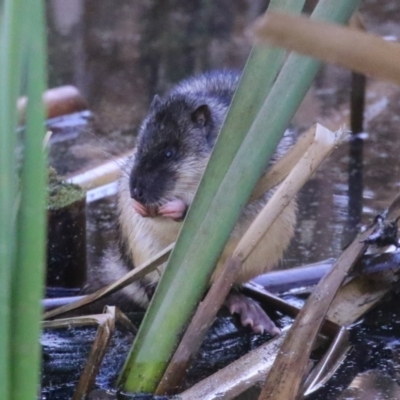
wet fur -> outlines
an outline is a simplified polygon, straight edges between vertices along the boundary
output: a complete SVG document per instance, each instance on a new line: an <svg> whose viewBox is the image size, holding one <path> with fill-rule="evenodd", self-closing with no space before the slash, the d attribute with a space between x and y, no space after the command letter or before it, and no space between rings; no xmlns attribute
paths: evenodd
<svg viewBox="0 0 400 400"><path fill-rule="evenodd" d="M143 185L147 198L147 205L157 207L177 197L190 206L207 163L218 132L223 122L239 78L239 73L223 71L203 75L183 81L174 88L161 100L157 98L153 101L150 113L142 123L138 137L137 145L128 163L131 175L122 174L119 184L118 203L120 238L120 254L106 256L104 273L99 280L104 284L122 277L128 270L140 265L162 250L177 239L182 223L164 217L144 218L133 209L131 196L132 186ZM296 205L293 201L275 222L270 232L269 240L262 240L245 263L236 283L240 284L274 267L279 262L293 235L296 218ZM263 196L245 207L224 251L212 279L227 258L231 253L242 236L272 194L271 190ZM159 280L165 265L120 291L122 296L145 308L149 302L151 290ZM204 104L208 106L210 120L207 132L199 124L195 124L188 117L192 111ZM286 136L281 142L273 159L279 158L287 149L291 142L290 136ZM169 163L160 157L169 149L179 147L176 157ZM157 172L158 162L161 166Z"/></svg>

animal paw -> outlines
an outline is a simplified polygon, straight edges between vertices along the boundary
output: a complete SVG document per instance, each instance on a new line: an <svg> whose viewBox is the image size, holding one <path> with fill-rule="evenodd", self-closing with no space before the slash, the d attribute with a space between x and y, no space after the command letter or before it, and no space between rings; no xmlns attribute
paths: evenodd
<svg viewBox="0 0 400 400"><path fill-rule="evenodd" d="M240 293L232 292L227 296L224 304L229 310L231 314L239 314L242 326L250 326L255 333L261 333L267 332L274 336L281 333L280 329L278 328L261 307L258 302Z"/></svg>
<svg viewBox="0 0 400 400"><path fill-rule="evenodd" d="M148 217L153 218L157 216L158 214L158 207L154 206L146 206L140 203L133 199L132 200L133 207L137 213L143 217Z"/></svg>
<svg viewBox="0 0 400 400"><path fill-rule="evenodd" d="M133 207L136 212L143 217L147 217L149 216L148 211L145 206L133 199L132 200Z"/></svg>

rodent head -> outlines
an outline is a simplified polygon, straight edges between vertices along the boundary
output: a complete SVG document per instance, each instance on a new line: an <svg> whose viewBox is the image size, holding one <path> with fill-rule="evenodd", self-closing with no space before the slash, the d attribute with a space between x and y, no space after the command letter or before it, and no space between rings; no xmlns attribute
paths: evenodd
<svg viewBox="0 0 400 400"><path fill-rule="evenodd" d="M222 122L212 111L211 105L201 99L184 95L176 94L168 97L163 101L156 96L152 103L150 112L140 128L133 165L130 176L130 193L132 198L142 206L145 211L142 216L157 216L159 207L167 203L178 199L187 206L190 205L208 160L220 126Z"/></svg>

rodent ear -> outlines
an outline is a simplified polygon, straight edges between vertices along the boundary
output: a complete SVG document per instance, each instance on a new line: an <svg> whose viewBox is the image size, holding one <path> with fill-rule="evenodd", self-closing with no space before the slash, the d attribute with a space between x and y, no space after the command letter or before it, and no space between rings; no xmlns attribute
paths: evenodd
<svg viewBox="0 0 400 400"><path fill-rule="evenodd" d="M210 109L209 109L208 105L204 104L200 106L194 111L193 111L191 115L192 121L202 127L206 126L209 122L211 117Z"/></svg>
<svg viewBox="0 0 400 400"><path fill-rule="evenodd" d="M152 103L151 101L150 109L153 110L157 109L161 104L161 102L160 98L158 94L156 94L153 98Z"/></svg>

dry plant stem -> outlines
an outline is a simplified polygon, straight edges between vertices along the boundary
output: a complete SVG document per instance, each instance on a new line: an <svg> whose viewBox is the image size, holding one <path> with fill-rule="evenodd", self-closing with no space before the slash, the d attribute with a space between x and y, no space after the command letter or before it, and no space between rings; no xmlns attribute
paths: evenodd
<svg viewBox="0 0 400 400"><path fill-rule="evenodd" d="M348 23L349 28L361 31L366 31L366 28L364 20L360 12L359 11L355 11Z"/></svg>
<svg viewBox="0 0 400 400"><path fill-rule="evenodd" d="M342 327L338 332L325 354L308 376L308 377L301 391L305 396L310 394L317 390L329 380L342 363L347 354L350 349L349 338L349 333L346 327Z"/></svg>
<svg viewBox="0 0 400 400"><path fill-rule="evenodd" d="M336 64L366 75L400 84L400 44L386 41L380 37L327 23L313 21L303 17L297 17L276 12L270 12L256 22L252 30L258 44L263 44L282 47L316 58L328 63Z"/></svg>
<svg viewBox="0 0 400 400"><path fill-rule="evenodd" d="M76 184L80 186L85 190L89 190L111 183L115 181L120 178L121 173L127 173L124 169L124 167L127 163L127 158L132 154L132 150L130 152L122 155L116 158L111 161L106 162L96 167L76 173L73 175L66 177L66 182Z"/></svg>
<svg viewBox="0 0 400 400"><path fill-rule="evenodd" d="M173 357L156 390L155 394L164 395L176 393L184 377L191 358L198 350L202 342L207 331L214 320L216 315L233 284L236 276L242 265L240 259L229 258L225 264L223 270L215 282L211 287L205 298L200 304Z"/></svg>
<svg viewBox="0 0 400 400"><path fill-rule="evenodd" d="M258 94L261 89L265 95L276 76L279 55L272 54L267 50L269 60L273 62L275 68L271 69L264 62L255 64L251 61L259 59L251 56L246 66L223 127L216 143L202 179L167 267L159 284L131 351L120 375L119 381L126 391L137 392L154 392L177 345L177 341L194 310L203 296L218 257L225 245L246 201L254 188L266 164L272 155L285 130L309 86L318 67L319 63L306 58L289 56L265 101ZM169 329L169 335L159 336L166 325ZM266 77L270 78L268 84L259 84ZM271 1L271 4L284 4L283 0ZM296 6L304 2L297 0L290 3ZM235 193L228 202L227 197L228 192ZM280 107L278 113L274 108L279 101ZM296 73L297 81L292 81L293 75L292 71ZM265 136L265 126L269 128L268 137ZM177 304L176 296L181 296L182 301ZM249 97L249 101L243 101L243 95ZM252 101L259 98L260 102ZM283 91L287 95L282 97ZM248 162L250 156L252 163Z"/></svg>
<svg viewBox="0 0 400 400"><path fill-rule="evenodd" d="M119 323L130 332L135 333L137 329L131 322L119 309L113 306L106 306L103 314L97 314L85 316L81 316L66 318L59 319L50 321L42 321L42 329L56 329L76 327L91 326L97 326L104 322L108 318L110 313L115 314L115 320ZM114 307L116 311L111 311Z"/></svg>
<svg viewBox="0 0 400 400"><path fill-rule="evenodd" d="M370 257L369 261L364 261L366 267L372 270L380 271L368 276L358 276L341 287L332 302L327 313L327 317L331 320L339 324L346 326L353 323L369 310L389 292L398 281L398 257L394 254L387 253L383 254L378 253L374 257ZM330 378L348 350L348 345L346 339L342 340L343 335L338 335L330 350L326 354L308 378L304 386L306 389L301 390L306 395L312 393L325 383ZM386 219L390 221L396 219L399 213L399 197L397 196L389 207ZM388 267L389 264L393 267L390 270L386 268L382 270L383 267Z"/></svg>
<svg viewBox="0 0 400 400"><path fill-rule="evenodd" d="M92 346L86 363L83 371L81 375L72 400L84 400L92 387L101 363L103 359L115 328L115 314L113 311L114 307L105 310L105 314L94 315L85 317L69 318L56 321L45 322L43 325L44 328L58 328L80 326L98 326L95 339Z"/></svg>
<svg viewBox="0 0 400 400"><path fill-rule="evenodd" d="M267 309L271 308L291 317L292 318L296 318L300 310L299 308L287 302L279 297L267 292L264 288L256 284L249 282L242 285L242 293L257 300L261 305Z"/></svg>
<svg viewBox="0 0 400 400"><path fill-rule="evenodd" d="M93 302L113 293L139 279L155 269L163 263L167 261L170 253L174 246L174 242L158 254L139 267L132 270L123 277L115 282L93 293L88 295L77 301L44 313L43 319L55 318L54 317L87 305Z"/></svg>
<svg viewBox="0 0 400 400"><path fill-rule="evenodd" d="M179 395L179 400L215 400L220 399L229 400L235 398L246 390L258 383L264 380L266 375L270 369L272 364L287 333L285 330L282 335L273 339L267 343L252 351L231 364L193 386ZM337 329L332 337L338 334L341 329Z"/></svg>
<svg viewBox="0 0 400 400"><path fill-rule="evenodd" d="M229 399L236 396L262 379L261 375L249 377L256 370L265 370L261 361L258 365L257 351L266 351L262 349L258 349L253 352L201 382L182 394L182 399L213 399L220 398ZM328 379L338 361L343 355L345 351L345 339L347 334L345 330L335 323L325 319L320 332L331 337L336 337L334 342L331 347L334 351L328 352L320 364L323 367L320 373L314 373L313 386L318 385ZM361 302L367 302L370 308L377 300L376 296L372 296L374 301L368 301L371 297L371 290L363 294L359 292L365 292L365 284L352 296L348 299L344 308L348 311L355 307L356 311L351 313L352 317L351 321L343 317L345 313L340 314L338 308L334 306L336 298L340 299L339 304L347 297L346 293L348 292L347 286L352 285L352 281L350 283L340 290L331 307L329 312L338 324L344 324L353 322L365 311L365 307L360 307L355 300L355 296L361 298ZM266 296L268 297L268 302L272 301L275 307L281 311L295 318L299 311L297 308L290 305L278 298L267 293L258 287L258 285L246 284L243 291L251 291L251 295L264 304ZM390 215L395 217L399 212L400 201L398 197L390 207ZM268 359L269 363L274 358L273 354L269 353ZM387 286L384 282L380 286ZM382 292L377 293L382 297Z"/></svg>
<svg viewBox="0 0 400 400"><path fill-rule="evenodd" d="M136 334L138 330L137 328L130 320L119 308L115 307L114 306L115 312L114 310L115 315L115 319L118 324L125 329L135 335L137 335ZM106 308L110 308L108 305Z"/></svg>
<svg viewBox="0 0 400 400"><path fill-rule="evenodd" d="M235 398L247 389L264 379L265 375L269 371L279 349L287 333L283 332L281 336L276 337L267 343L252 351L231 364L193 386L179 395L179 400L211 400L222 399L227 400Z"/></svg>
<svg viewBox="0 0 400 400"><path fill-rule="evenodd" d="M314 125L313 127L299 137L295 145L281 158L261 177L249 199L248 204L262 195L267 191L282 182L284 179L294 167L310 146L314 140L316 130Z"/></svg>
<svg viewBox="0 0 400 400"><path fill-rule="evenodd" d="M155 394L170 394L175 392L183 378L191 356L198 350L207 330L212 323L217 313L234 281L236 274L243 262L250 254L254 247L297 192L333 148L341 140L342 134L334 134L320 125L317 125L310 130L308 134L289 159L297 161L302 151L304 155L250 227L235 249L233 255L225 264L223 273L212 287L193 319L170 363L157 389ZM310 138L315 139L309 146ZM304 144L308 144L306 153ZM278 202L283 207L277 207ZM253 235L248 235L248 232L253 232Z"/></svg>
<svg viewBox="0 0 400 400"><path fill-rule="evenodd" d="M346 326L353 323L381 300L383 296L392 290L394 285L398 284L399 274L399 268L393 268L395 269L376 273L366 276L356 277L340 288L331 305L327 314L327 318L340 324Z"/></svg>
<svg viewBox="0 0 400 400"><path fill-rule="evenodd" d="M396 220L400 215L400 192L394 199L389 207L386 215L386 220Z"/></svg>
<svg viewBox="0 0 400 400"><path fill-rule="evenodd" d="M316 125L307 132L302 138L299 144L292 149L276 167L271 170L257 187L265 190L272 187L282 180L287 174L289 169L298 161L301 154L309 147L314 138L314 145L305 156L310 160L314 155L314 151L318 152L317 156L318 160L313 159L313 168L300 182L291 191L292 198L297 191L317 167L324 157L328 156L332 149L339 142L340 135L334 135L320 125ZM173 243L158 255L142 266L133 270L116 282L109 285L77 301L47 312L44 315L44 319L48 319L76 309L93 302L122 288L150 272L159 265L166 261L174 245ZM328 144L321 139L321 135L332 135ZM239 249L245 247L241 240L238 246ZM279 214L272 218L268 217L271 224ZM264 218L269 215L270 210L264 213ZM280 207L280 213L285 207ZM322 152L320 145L325 149ZM254 231L259 229L255 227ZM163 258L158 260L159 256ZM289 203L289 199L285 205Z"/></svg>
<svg viewBox="0 0 400 400"><path fill-rule="evenodd" d="M107 317L100 323L85 366L78 383L72 400L84 400L89 393L93 386L100 367L109 345L113 334L115 330L116 321L120 323L127 329L136 335L137 330L125 315L115 307L110 307L106 306L103 314Z"/></svg>
<svg viewBox="0 0 400 400"><path fill-rule="evenodd" d="M85 366L78 383L72 400L81 400L85 399L89 392L91 390L114 331L116 322L120 323L125 328L134 334L137 330L126 316L120 310L115 307L110 307L106 306L103 314L80 317L68 318L52 321L46 321L42 323L43 328L55 329L88 326L99 326Z"/></svg>
<svg viewBox="0 0 400 400"><path fill-rule="evenodd" d="M115 329L115 313L106 310L105 314L107 317L100 323L86 363L74 393L73 400L84 400L93 386L97 374L110 342ZM111 308L115 311L114 307Z"/></svg>
<svg viewBox="0 0 400 400"><path fill-rule="evenodd" d="M278 311L295 319L298 315L301 309L298 308L278 297L268 292L261 288L257 285L255 285L250 282L243 285L243 293L257 300L264 308L269 309L273 309ZM321 329L321 334L328 336L332 338L336 336L341 329L340 325L326 318L323 322Z"/></svg>
<svg viewBox="0 0 400 400"><path fill-rule="evenodd" d="M110 319L100 326L97 331L95 340L91 348L84 370L81 375L73 396L73 400L83 400L87 398L87 396L93 387L94 382L102 361L104 357L114 331L114 321Z"/></svg>
<svg viewBox="0 0 400 400"><path fill-rule="evenodd" d="M232 255L240 259L244 262L262 238L268 231L275 220L295 196L300 189L308 179L315 171L320 164L343 139L343 132L333 133L319 124L314 127L315 131L315 139L313 143L296 166L292 170L285 180L274 194L246 232Z"/></svg>
<svg viewBox="0 0 400 400"><path fill-rule="evenodd" d="M363 241L375 230L375 224L358 237L353 242L341 255L330 272L321 280L305 304L288 333L271 370L267 377L267 381L258 400L292 400L296 399L302 382L313 344L329 307L336 293L352 266L365 251L367 246Z"/></svg>

